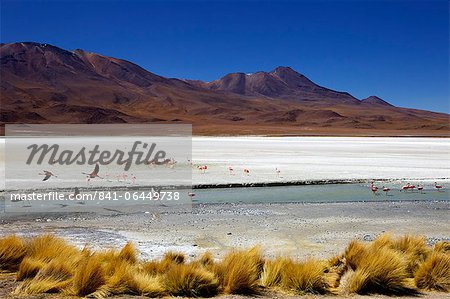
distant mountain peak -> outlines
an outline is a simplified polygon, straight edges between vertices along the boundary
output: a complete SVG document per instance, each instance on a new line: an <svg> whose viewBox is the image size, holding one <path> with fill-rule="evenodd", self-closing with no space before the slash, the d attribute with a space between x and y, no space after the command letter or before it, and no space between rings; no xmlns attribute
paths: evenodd
<svg viewBox="0 0 450 299"><path fill-rule="evenodd" d="M373 95L361 100L362 103L374 105L381 105L386 106L395 107L395 106L382 99L377 96L375 96Z"/></svg>
<svg viewBox="0 0 450 299"><path fill-rule="evenodd" d="M298 74L299 73L295 71L295 70L288 66L279 66L277 67L272 71L269 73L294 73Z"/></svg>

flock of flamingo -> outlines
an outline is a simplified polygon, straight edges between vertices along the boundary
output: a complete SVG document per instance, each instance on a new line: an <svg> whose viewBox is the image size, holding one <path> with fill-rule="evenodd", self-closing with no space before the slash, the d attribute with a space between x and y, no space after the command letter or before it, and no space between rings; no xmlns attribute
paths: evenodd
<svg viewBox="0 0 450 299"><path fill-rule="evenodd" d="M100 167L97 163L93 171L89 173L82 172L82 174L86 175L87 184L89 185L92 179L98 178L103 179L107 179L109 182L109 174L107 173L102 177L99 176ZM171 159L166 159L162 162L158 162L154 160L149 161L145 164L151 167L158 165L164 165L170 168L174 168L177 163L176 159L170 158ZM424 187L423 185L416 186L408 182L407 184L401 187L400 191L406 192L410 191L412 193L416 189L421 193L423 193ZM372 182L370 186L371 191L375 195L379 195L379 191L381 190L385 193L386 197L391 190L391 189L382 185L381 189ZM188 159L188 163L190 164L192 168L196 167L202 174L206 173L208 169L208 165L202 165L194 166L191 160ZM58 177L50 171L44 170L43 173L39 173L39 175L44 175L43 181L47 181L52 177ZM118 175L117 174L116 178L118 182L123 181L127 182L129 177L127 173L122 173ZM227 170L228 170L229 175L235 175L235 170L232 166L228 166ZM434 187L437 191L442 192L443 186L439 185L435 181ZM243 176L250 176L250 169L246 168L243 168ZM281 170L275 167L275 175L280 178ZM131 173L131 183L134 184L137 179L135 175ZM194 193L190 193L189 196L194 198L195 194Z"/></svg>
<svg viewBox="0 0 450 299"><path fill-rule="evenodd" d="M422 185L418 185L416 188L416 186L409 183L407 183L407 184L401 187L400 191L408 192L409 189L412 192L410 193L414 192L414 189L417 189L421 193L423 192L424 188L424 186ZM374 182L372 182L370 188L374 195L379 195L378 190L379 192L379 187L375 186ZM442 192L443 187L442 185L438 185L436 181L434 184L434 187L437 191ZM391 190L390 188L384 186L380 189L385 193L386 197Z"/></svg>

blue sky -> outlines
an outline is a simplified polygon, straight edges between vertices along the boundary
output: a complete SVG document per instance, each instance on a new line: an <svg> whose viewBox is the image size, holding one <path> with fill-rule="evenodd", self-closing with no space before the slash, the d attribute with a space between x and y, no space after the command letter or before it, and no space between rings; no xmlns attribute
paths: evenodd
<svg viewBox="0 0 450 299"><path fill-rule="evenodd" d="M82 49L128 60L138 64L150 71L164 76L197 79L208 81L218 78L229 72L252 72L260 70L271 70L278 66L290 66L320 85L348 92L359 98L376 95L396 105L436 111L450 112L449 91L449 2L445 0L417 1L263 1L64 1L17 1L1 0L1 42L8 43L22 41L33 41L52 44L67 49Z"/></svg>

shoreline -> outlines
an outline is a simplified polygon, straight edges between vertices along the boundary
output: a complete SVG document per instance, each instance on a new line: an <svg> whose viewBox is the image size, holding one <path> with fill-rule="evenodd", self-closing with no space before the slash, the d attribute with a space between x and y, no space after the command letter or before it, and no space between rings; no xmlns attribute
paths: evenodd
<svg viewBox="0 0 450 299"><path fill-rule="evenodd" d="M166 186L168 190L174 188L179 189L192 189L196 190L209 189L246 188L274 187L293 186L303 186L326 185L339 185L364 184L374 182L400 182L404 181L413 182L442 181L446 181L450 180L450 177L442 177L438 178L394 178L352 179L331 179L309 180L279 181L256 182L228 183L193 184L192 186L187 185L179 186ZM154 188L156 186L136 185L134 186L103 186L81 187L76 187L81 191L102 191L106 190L111 191L130 191ZM75 187L48 188L18 189L0 189L0 193L16 192L21 191L32 192L47 191L51 190L63 192L71 192Z"/></svg>

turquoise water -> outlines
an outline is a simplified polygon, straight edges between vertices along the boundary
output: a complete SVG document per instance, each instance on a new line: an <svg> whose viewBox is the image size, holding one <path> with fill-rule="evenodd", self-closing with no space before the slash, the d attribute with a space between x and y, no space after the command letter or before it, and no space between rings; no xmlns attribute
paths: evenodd
<svg viewBox="0 0 450 299"><path fill-rule="evenodd" d="M386 194L380 190L375 196L370 189L368 184L354 184L297 185L290 186L252 187L228 188L197 189L192 191L196 194L193 198L193 204L206 203L287 203L291 202L308 203L384 201L445 201L450 200L450 184L444 184L444 191L438 192L431 183L427 184L422 192L417 191L411 192L400 191L401 184L391 185L385 185L392 190ZM7 202L12 207L5 210L18 212L36 211L50 211L47 203L35 202L32 207L27 210L23 210L22 206L27 202L17 202L15 203ZM90 212L90 207L102 205L111 208L117 207L122 205L133 206L143 202L135 201L122 201L113 202L87 202L85 206L79 206L81 212L81 207ZM0 199L0 212L5 211L4 201ZM188 197L188 191L182 191L184 198ZM60 202L50 203L53 206L59 207ZM55 211L63 212L68 210L59 208ZM186 199L181 202L187 203ZM379 185L380 189L384 185Z"/></svg>
<svg viewBox="0 0 450 299"><path fill-rule="evenodd" d="M307 203L330 202L380 201L394 201L417 200L430 201L437 200L441 201L446 200L450 200L450 195L448 188L442 192L435 191L434 185L426 186L422 193L417 191L411 192L399 191L400 186L391 186L385 185L392 190L387 195L383 192L378 192L378 196L373 194L368 185L360 184L329 184L325 185L312 185L290 186L237 188L205 189L195 190L195 194L194 201L200 203L235 203L239 202L248 203L265 203L288 202L303 202Z"/></svg>

